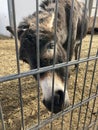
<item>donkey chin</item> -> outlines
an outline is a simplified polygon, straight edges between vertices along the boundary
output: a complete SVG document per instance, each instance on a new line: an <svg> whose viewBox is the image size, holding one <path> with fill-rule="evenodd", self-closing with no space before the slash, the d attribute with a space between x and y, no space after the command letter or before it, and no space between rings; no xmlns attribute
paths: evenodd
<svg viewBox="0 0 98 130"><path fill-rule="evenodd" d="M43 97L43 103L48 110L54 113L58 113L59 112L65 108L69 106L70 103L68 94L67 90L68 89L64 90L64 83L57 74L54 74L54 85L53 82L53 74L52 72L47 74L43 77L41 77L40 81L41 89L42 87Z"/></svg>

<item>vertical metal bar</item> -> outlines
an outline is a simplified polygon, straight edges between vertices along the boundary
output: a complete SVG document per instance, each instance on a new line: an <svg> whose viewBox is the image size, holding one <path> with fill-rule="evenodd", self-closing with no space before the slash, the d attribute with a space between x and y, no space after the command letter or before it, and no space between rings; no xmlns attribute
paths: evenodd
<svg viewBox="0 0 98 130"><path fill-rule="evenodd" d="M76 69L76 73L74 87L74 91L73 95L72 108L74 106L75 98L76 91L77 83L78 76L79 70L79 65L74 69ZM80 55L81 51L82 41L83 33L84 23L82 21L81 31L81 35L79 48L78 59L79 60L80 59ZM70 130L71 130L72 123L72 119L74 110L71 111L70 125ZM83 15L85 15L82 17L86 18L85 17L86 12L87 0L85 0L85 8L84 6L85 10Z"/></svg>
<svg viewBox="0 0 98 130"><path fill-rule="evenodd" d="M16 52L17 66L17 70L19 75L20 73L20 68L19 59L18 46L17 34L16 27L16 18L15 13L16 15L15 11L15 7L14 0L12 0L12 4L13 18L14 27L15 37L15 42ZM21 80L19 77L18 81L19 85L19 90L20 102L21 116L21 129L24 130L25 129L24 124L24 119L23 106L22 94L21 85Z"/></svg>
<svg viewBox="0 0 98 130"><path fill-rule="evenodd" d="M91 34L93 34L94 30L94 27L97 14L98 1L98 0L96 2L96 4L95 13L93 25ZM94 108L95 100L96 100L95 98L92 111L90 121L91 124L93 110ZM98 51L97 49L96 58L98 55ZM87 53L90 54L90 51ZM97 88L98 90L98 86L97 84ZM97 89L96 92L97 94ZM90 45L90 47L91 47L91 46Z"/></svg>
<svg viewBox="0 0 98 130"><path fill-rule="evenodd" d="M89 8L89 19L91 17L92 9L92 5L93 7L94 0L89 0L89 6L88 4Z"/></svg>
<svg viewBox="0 0 98 130"><path fill-rule="evenodd" d="M54 48L53 61L53 67L55 66L56 58L56 37L57 29L57 25L58 11L58 0L54 1L56 2L54 13L55 15L54 28ZM53 115L54 99L54 85L55 75L55 71L53 68L52 74L53 74L52 77L52 104L51 109L52 113L51 114L51 119ZM52 130L53 128L53 124L51 121L51 125L50 129Z"/></svg>
<svg viewBox="0 0 98 130"><path fill-rule="evenodd" d="M85 73L83 86L81 98L81 102L82 102L84 94L85 89L86 79L88 68L88 61L87 61ZM80 129L79 128L80 117L81 111L82 106L80 106L78 117L77 129L76 130Z"/></svg>
<svg viewBox="0 0 98 130"><path fill-rule="evenodd" d="M91 38L88 52L88 59L90 56L91 49L92 43L92 41L94 33L94 29L96 17L97 9L95 11L95 15L92 29L91 34ZM82 93L81 98L81 102L82 102L84 94L85 87L86 81L86 77L88 69L88 63L90 62L87 61L85 73L84 80ZM77 126L77 130L78 130L80 119L81 110L81 106L80 105L79 113ZM98 1L98 0L97 0L96 5Z"/></svg>
<svg viewBox="0 0 98 130"><path fill-rule="evenodd" d="M80 44L79 48L78 61L80 58L81 50L82 46L83 36L84 22L82 22L81 31L81 33ZM84 8L85 10L83 15L85 16L83 16L85 19L86 16L87 11L86 13L87 10L86 8L87 6L87 0L85 0L85 7Z"/></svg>
<svg viewBox="0 0 98 130"><path fill-rule="evenodd" d="M69 37L68 38L68 42L67 55L67 63L69 60L69 54L71 41L72 39L71 40L72 34L72 20L73 16L74 4L74 0L72 0L72 2L71 6L72 4L70 12L69 27L68 30L69 31L68 35Z"/></svg>
<svg viewBox="0 0 98 130"><path fill-rule="evenodd" d="M10 26L13 27L14 27L13 18L13 17L12 4L11 5L12 1L13 0L7 0L8 6L9 18Z"/></svg>
<svg viewBox="0 0 98 130"><path fill-rule="evenodd" d="M68 67L66 67L65 75L64 80L65 81L64 84L64 96L65 98L65 93L67 88L68 82ZM61 130L64 130L64 127L63 129L64 125L64 115L62 115ZM64 108L62 111L63 114L64 110ZM65 106L65 102L63 105Z"/></svg>
<svg viewBox="0 0 98 130"><path fill-rule="evenodd" d="M0 104L0 117L2 125L2 130L6 130L4 122L3 111L2 110L1 101Z"/></svg>
<svg viewBox="0 0 98 130"><path fill-rule="evenodd" d="M71 41L72 33L72 22L73 14L74 4L74 0L72 0L70 12L69 25L68 31L69 30L68 34L69 38L68 36L68 42L67 55L67 64L69 60L69 53ZM64 96L65 98L65 93L67 89L68 83L68 65L65 69L67 70L65 70L65 74L64 79L65 77L64 82L65 80L64 85ZM61 130L65 129L63 128L64 124L63 120L64 122L64 114L62 117ZM62 113L64 110L63 108ZM65 104L64 103L64 105L65 105Z"/></svg>
<svg viewBox="0 0 98 130"><path fill-rule="evenodd" d="M76 74L74 86L74 90L72 103L72 108L74 105L76 92L76 89L78 76L79 65L76 69ZM71 130L72 123L72 119L74 110L71 111L70 124L70 130Z"/></svg>
<svg viewBox="0 0 98 130"><path fill-rule="evenodd" d="M89 99L92 91L92 87L95 74L97 62L97 60L96 58L95 62L92 75L91 83L89 93L88 99ZM88 111L89 102L88 101L86 111L85 115L84 120L83 130L84 130L86 122L87 115ZM98 55L98 50L96 56L97 57Z"/></svg>
<svg viewBox="0 0 98 130"><path fill-rule="evenodd" d="M36 0L36 32L37 34L36 39L36 43L37 47L36 45L37 49L37 68L39 71L40 65L40 53L39 40L39 0Z"/></svg>
<svg viewBox="0 0 98 130"><path fill-rule="evenodd" d="M37 32L36 41L36 46L37 50L36 48L37 52L36 51L37 54L37 68L39 71L40 65L40 52L39 39L39 0L36 0L36 34ZM40 123L40 74L37 74L38 90L38 126Z"/></svg>
<svg viewBox="0 0 98 130"><path fill-rule="evenodd" d="M67 54L67 64L69 60L69 54L71 42L72 38L71 40L72 34L72 20L73 16L74 4L74 0L72 0L70 13L69 26L68 31L69 29L68 37L69 35L68 39L68 43ZM67 88L68 84L68 67L67 65L66 70L65 80L64 87L64 94L65 96L65 92ZM63 130L63 120L64 116L62 116L62 130ZM70 127L69 130L71 127L70 125Z"/></svg>
<svg viewBox="0 0 98 130"><path fill-rule="evenodd" d="M93 24L91 32L91 38L89 48L88 54L88 58L89 58L91 50L93 37L94 33L95 21L96 21L97 13L98 1L98 0L96 0L96 5L94 18Z"/></svg>
<svg viewBox="0 0 98 130"><path fill-rule="evenodd" d="M93 113L96 101L97 96L94 100L92 109L90 119L89 124L91 124L92 118ZM96 91L95 95L97 95L98 93L98 83L96 87Z"/></svg>
<svg viewBox="0 0 98 130"><path fill-rule="evenodd" d="M72 0L72 6L71 6L71 10L70 10L70 20L69 20L69 34L68 35L69 35L69 38L68 38L68 48L67 48L67 64L69 60L69 51L70 51L70 45L72 41L71 41L72 40L71 37L72 37L72 18L73 18L73 10L74 10L74 0ZM67 85L68 85L68 66L66 67L66 72L67 72L67 74L66 74L66 83L65 83L65 89L67 89ZM69 126L69 130L71 129L71 125ZM71 122L71 121L70 121ZM70 124L71 124L71 123Z"/></svg>
<svg viewBox="0 0 98 130"><path fill-rule="evenodd" d="M93 121L97 123L94 123L93 128L92 130L97 130L98 130L98 123L97 125L98 119L98 109L97 109L95 121ZM96 126L96 129L95 128Z"/></svg>

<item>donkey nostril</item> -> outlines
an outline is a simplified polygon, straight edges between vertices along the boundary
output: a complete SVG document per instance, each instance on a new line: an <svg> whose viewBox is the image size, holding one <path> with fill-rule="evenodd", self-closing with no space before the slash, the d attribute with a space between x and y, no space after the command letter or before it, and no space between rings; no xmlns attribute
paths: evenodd
<svg viewBox="0 0 98 130"><path fill-rule="evenodd" d="M60 104L60 95L56 93L54 97L54 105L56 105L56 106Z"/></svg>
<svg viewBox="0 0 98 130"><path fill-rule="evenodd" d="M43 103L48 110L54 112L52 113L57 113L61 111L63 107L64 101L64 92L60 90L58 91L56 91L53 97L52 99L52 97L49 99L48 100L44 99L43 98Z"/></svg>
<svg viewBox="0 0 98 130"><path fill-rule="evenodd" d="M64 91L63 93L60 89L59 91L56 91L55 95L54 104L57 105L62 105L64 102Z"/></svg>

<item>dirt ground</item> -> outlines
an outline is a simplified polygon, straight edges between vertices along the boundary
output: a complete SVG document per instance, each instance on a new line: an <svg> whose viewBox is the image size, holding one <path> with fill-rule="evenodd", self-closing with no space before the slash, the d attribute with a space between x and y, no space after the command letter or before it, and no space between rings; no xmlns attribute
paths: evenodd
<svg viewBox="0 0 98 130"><path fill-rule="evenodd" d="M2 105L4 120L6 130L21 130L20 124L21 124L20 100L19 99L19 87L18 79L14 80L1 83L0 84L0 100ZM21 78L21 86L22 92L23 106L24 118L25 128L29 128L29 127L38 123L38 97L37 99L38 94L38 90L37 83L32 76L26 76L28 77ZM91 85L92 85L91 95L96 93L96 87L98 84L98 64L97 62L95 73L93 77L93 83L91 84L92 75L94 70L94 68L95 60L88 62L88 66L87 73L86 77L85 77L85 73L87 64L87 62L79 64L79 70L76 89L75 94L75 104L81 101L81 97L83 89L84 80L84 76L86 79L85 82L85 87L84 92L83 99L88 98ZM17 69L16 56L14 40L10 39L0 38L0 77L9 75L13 74L17 74ZM80 118L78 130L82 129L84 123L84 119L87 108L87 103L85 103L81 108L81 114L80 111L80 107L74 109L73 114L71 125L72 130L76 130L77 126L77 123L79 119ZM61 124L63 119L63 130L69 130L71 116L71 112L69 112L62 117L62 116L53 121L52 126L53 126L53 130L61 130ZM90 100L89 104L88 105L88 109L86 121L86 126L88 126L92 115L92 120L93 122L96 118L98 106L98 96L95 101L94 110L92 114L92 112L94 101L94 99ZM68 84L68 90L70 98L71 104L72 104L74 88L76 72L74 69L74 65L70 67L71 75ZM44 106L42 102L42 93L40 88L40 120L41 122L45 120L51 116L51 114ZM83 41L81 53L81 58L87 57L90 39L91 37L92 36L88 35L87 36ZM95 56L98 48L98 35L94 35L90 54L91 56ZM21 61L20 62L20 70L21 72L25 72L29 70L29 66ZM47 125L40 129L43 130L45 129L48 130L51 128L51 124L47 124ZM2 130L1 123L0 121L0 130ZM92 130L92 127L89 129ZM97 130L97 128L93 129Z"/></svg>

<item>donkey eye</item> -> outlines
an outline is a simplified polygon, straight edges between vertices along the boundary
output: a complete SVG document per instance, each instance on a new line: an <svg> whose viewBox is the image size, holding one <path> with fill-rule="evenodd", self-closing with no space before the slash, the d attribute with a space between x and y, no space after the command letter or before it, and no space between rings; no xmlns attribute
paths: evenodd
<svg viewBox="0 0 98 130"><path fill-rule="evenodd" d="M54 49L54 43L53 42L49 43L50 44L46 47L49 49Z"/></svg>

